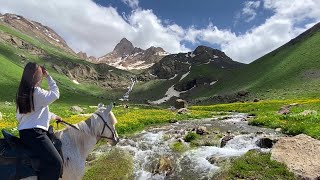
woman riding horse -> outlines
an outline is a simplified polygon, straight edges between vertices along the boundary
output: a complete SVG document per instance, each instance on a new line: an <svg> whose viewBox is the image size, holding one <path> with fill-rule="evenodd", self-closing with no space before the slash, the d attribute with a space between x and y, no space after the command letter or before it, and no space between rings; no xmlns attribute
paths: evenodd
<svg viewBox="0 0 320 180"><path fill-rule="evenodd" d="M19 122L18 127L20 138L25 145L39 157L40 161L40 168L38 174L38 180L58 180L61 174L63 163L63 161L58 152L47 135L50 119L61 120L61 118L50 112L48 105L52 103L60 97L59 89L56 83L49 74L47 70L35 63L29 62L25 67L17 94L16 101L16 116ZM40 88L43 76L47 79L49 87L49 91Z"/></svg>

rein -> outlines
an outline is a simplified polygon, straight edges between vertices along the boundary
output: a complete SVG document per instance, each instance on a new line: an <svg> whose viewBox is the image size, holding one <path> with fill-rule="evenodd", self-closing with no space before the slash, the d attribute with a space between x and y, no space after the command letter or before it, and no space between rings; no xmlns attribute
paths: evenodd
<svg viewBox="0 0 320 180"><path fill-rule="evenodd" d="M103 121L104 125L102 130L101 135L96 135L101 138L110 139L108 140L113 140L117 139L115 137L115 133L110 127L107 123L102 116L97 113L93 113L95 114ZM80 129L72 124L69 123L61 119L62 120L56 120L57 126L60 123L62 123L71 127L79 131L81 131ZM105 129L106 126L110 131L111 131L112 135L113 138L107 137L102 135L104 133Z"/></svg>
<svg viewBox="0 0 320 180"><path fill-rule="evenodd" d="M80 129L72 124L69 123L61 119L60 120L56 120L57 125L57 127L59 123L62 123L71 127L79 131L80 131Z"/></svg>

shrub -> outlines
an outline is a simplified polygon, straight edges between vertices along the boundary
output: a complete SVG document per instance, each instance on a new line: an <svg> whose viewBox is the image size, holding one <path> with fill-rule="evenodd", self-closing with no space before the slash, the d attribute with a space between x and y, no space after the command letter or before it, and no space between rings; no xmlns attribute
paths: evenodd
<svg viewBox="0 0 320 180"><path fill-rule="evenodd" d="M200 137L199 135L193 132L188 132L188 133L184 138L184 139L186 142L190 142L194 140L195 140Z"/></svg>

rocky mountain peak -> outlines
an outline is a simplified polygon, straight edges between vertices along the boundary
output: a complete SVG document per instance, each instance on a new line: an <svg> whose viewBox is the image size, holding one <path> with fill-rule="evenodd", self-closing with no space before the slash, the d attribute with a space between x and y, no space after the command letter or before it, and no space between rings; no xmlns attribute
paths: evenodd
<svg viewBox="0 0 320 180"><path fill-rule="evenodd" d="M88 58L86 53L81 51L77 53L78 57L80 57L82 59L87 59Z"/></svg>
<svg viewBox="0 0 320 180"><path fill-rule="evenodd" d="M132 52L132 54L140 53L144 53L144 50L140 48L137 47L136 46Z"/></svg>
<svg viewBox="0 0 320 180"><path fill-rule="evenodd" d="M205 46L199 45L201 46L199 46L194 50L194 54L199 55L197 54L206 53L212 51L212 48Z"/></svg>
<svg viewBox="0 0 320 180"><path fill-rule="evenodd" d="M156 47L152 46L146 50L146 54L151 55L161 55L162 53L166 53L166 52L163 48L159 47Z"/></svg>
<svg viewBox="0 0 320 180"><path fill-rule="evenodd" d="M203 45L199 46L193 51L194 56L195 55L200 55L202 56L207 55L215 58L216 57L225 58L229 59L229 57L223 52L217 49L211 48L212 47L202 46Z"/></svg>
<svg viewBox="0 0 320 180"><path fill-rule="evenodd" d="M123 38L115 47L113 51L113 53L117 54L118 55L123 56L131 54L134 50L135 48L131 42L125 38Z"/></svg>
<svg viewBox="0 0 320 180"><path fill-rule="evenodd" d="M155 63L160 61L164 56L168 55L168 53L160 47L155 47L153 46L145 50L138 47L134 47L132 43L127 39L123 38L115 47L113 51L99 58L95 61L93 62L98 63L105 63L120 69L128 70L137 69L144 69L148 68L154 64Z"/></svg>

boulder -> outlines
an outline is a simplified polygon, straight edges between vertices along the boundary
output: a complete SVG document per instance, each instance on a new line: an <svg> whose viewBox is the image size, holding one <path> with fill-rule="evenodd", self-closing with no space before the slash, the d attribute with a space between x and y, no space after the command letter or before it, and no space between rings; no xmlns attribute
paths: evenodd
<svg viewBox="0 0 320 180"><path fill-rule="evenodd" d="M181 108L176 112L179 114L185 114L189 112L190 111L186 108Z"/></svg>
<svg viewBox="0 0 320 180"><path fill-rule="evenodd" d="M268 138L262 138L256 141L256 145L261 148L272 148L273 144L273 140L272 140Z"/></svg>
<svg viewBox="0 0 320 180"><path fill-rule="evenodd" d="M78 112L79 113L83 112L83 109L78 106L73 106L69 109L73 112Z"/></svg>
<svg viewBox="0 0 320 180"><path fill-rule="evenodd" d="M53 64L52 67L52 68L60 74L63 74L63 70L57 65Z"/></svg>
<svg viewBox="0 0 320 180"><path fill-rule="evenodd" d="M298 176L298 179L319 179L320 175L320 154L319 156L320 148L320 141L313 138L303 134L292 137L285 137L280 139L273 147L271 151L271 157L272 159L285 164L291 172Z"/></svg>
<svg viewBox="0 0 320 180"><path fill-rule="evenodd" d="M316 115L317 113L317 111L313 110L305 110L302 112L298 114L304 116L311 115Z"/></svg>
<svg viewBox="0 0 320 180"><path fill-rule="evenodd" d="M207 128L204 126L200 126L196 128L196 133L200 135L208 134Z"/></svg>
<svg viewBox="0 0 320 180"><path fill-rule="evenodd" d="M232 140L234 137L235 136L229 134L225 136L221 139L221 142L220 147L222 148L226 145L228 141Z"/></svg>
<svg viewBox="0 0 320 180"><path fill-rule="evenodd" d="M285 115L289 114L290 112L290 105L284 105L286 106L282 106L278 112L278 114Z"/></svg>
<svg viewBox="0 0 320 180"><path fill-rule="evenodd" d="M229 158L227 157L220 156L214 155L210 156L205 159L208 160L209 163L212 164L219 165L224 162Z"/></svg>
<svg viewBox="0 0 320 180"><path fill-rule="evenodd" d="M282 106L278 112L278 114L285 115L290 113L290 108L294 106L297 106L299 104L297 103L293 103L291 104Z"/></svg>
<svg viewBox="0 0 320 180"><path fill-rule="evenodd" d="M210 164L213 164L218 166L222 166L227 163L228 164L229 164L231 160L235 158L236 157L221 156L217 156L216 154L211 156L210 156L206 158L207 162L208 160Z"/></svg>
<svg viewBox="0 0 320 180"><path fill-rule="evenodd" d="M155 170L154 169L154 174L158 174L165 173L166 175L170 175L173 171L173 166L172 161L167 157L164 156L160 157L159 161Z"/></svg>
<svg viewBox="0 0 320 180"><path fill-rule="evenodd" d="M282 128L277 128L276 127L275 132L281 132L282 130Z"/></svg>
<svg viewBox="0 0 320 180"><path fill-rule="evenodd" d="M236 94L241 97L243 96L246 96L250 93L248 91L244 90L242 91L240 91Z"/></svg>
<svg viewBox="0 0 320 180"><path fill-rule="evenodd" d="M175 123L179 121L175 119L171 119L170 118L169 123Z"/></svg>
<svg viewBox="0 0 320 180"><path fill-rule="evenodd" d="M181 99L177 99L175 102L174 106L176 109L187 108L188 106L188 105L187 101Z"/></svg>

